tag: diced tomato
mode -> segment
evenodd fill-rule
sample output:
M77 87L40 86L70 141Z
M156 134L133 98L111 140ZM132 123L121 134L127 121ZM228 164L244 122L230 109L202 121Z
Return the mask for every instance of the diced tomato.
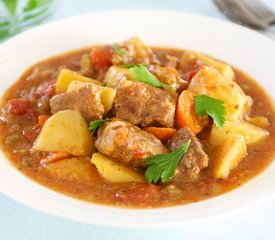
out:
M188 82L190 82L192 78L195 74L197 74L200 69L199 67L198 69L192 70L188 72L185 73L183 79Z
M41 128L40 125L39 127L37 123L33 128L25 128L22 133L23 133L23 136L28 140L31 142L33 142L38 136L40 132Z
M146 184L138 184L133 187L132 187L124 192L115 194L117 195L115 196L120 199L124 204L131 205L145 205L152 204L156 202L160 199L160 190L158 186Z
M53 81L51 82L45 82L39 85L36 92L39 96L44 96L51 97L55 95L55 90L54 86L55 82Z
M136 149L133 154L133 157L136 159L142 159L144 157L145 153L142 149Z
M90 54L91 58L91 63L95 70L97 70L106 69L112 65L112 50L111 46L105 46L107 47L97 48L93 49Z
M8 103L8 109L9 113L17 115L22 115L28 112L28 110L30 106L30 102L28 100L24 99L16 98L18 99L11 99Z

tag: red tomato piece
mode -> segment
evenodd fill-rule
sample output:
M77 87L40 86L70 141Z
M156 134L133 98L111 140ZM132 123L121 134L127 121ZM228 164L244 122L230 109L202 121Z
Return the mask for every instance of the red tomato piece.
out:
M9 113L16 115L22 115L28 112L28 110L30 106L30 104L28 100L24 99L16 98L18 99L11 99L8 103L8 109Z
M112 65L112 54L113 52L111 46L105 46L107 47L97 48L93 49L90 54L91 58L91 63L93 67L97 70L106 69Z

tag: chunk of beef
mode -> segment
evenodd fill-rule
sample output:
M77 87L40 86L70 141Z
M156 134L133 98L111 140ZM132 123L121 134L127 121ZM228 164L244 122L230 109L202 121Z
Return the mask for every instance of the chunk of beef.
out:
M114 102L115 107L116 111L116 117L122 119L129 121L134 124L139 125L143 127L148 126L173 127L174 123L175 110L178 97L178 93L167 91L154 87L135 81L130 81L124 80L117 89L117 93Z
M104 110L104 106L101 102L101 92L102 90L98 87L94 85L86 85L85 87L75 91L58 94L51 98L50 102L51 110L52 114L62 110L70 109L79 111L87 121L99 119L103 117Z
M102 153L106 155L117 159L123 162L132 166L144 166L143 160L149 157L154 155L167 153L168 151L164 145L153 135L142 130L136 126L128 122L122 120L114 119L113 120L104 124L99 128L98 133L98 138L95 144L98 150Z
M186 153L180 161L177 167L175 176L171 180L179 181L186 178L186 173L189 178L193 179L197 178L201 170L208 166L208 159L209 161L208 155L204 152L203 147L199 140L196 138L195 133L191 131L187 126L178 130L174 136L168 140L167 145L170 150L173 151L177 149L190 139L191 141L189 148Z

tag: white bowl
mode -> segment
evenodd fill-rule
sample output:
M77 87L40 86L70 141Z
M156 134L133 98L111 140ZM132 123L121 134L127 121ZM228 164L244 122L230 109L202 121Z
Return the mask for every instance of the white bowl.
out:
M274 81L275 77L274 65L275 53L275 42L255 32L230 23L196 15L166 11L134 10L132 11L119 11L101 12L70 18L40 26L19 35L0 45L0 96L29 67L38 61L68 51L97 44L118 42L133 36L138 36L147 44L158 46L167 46L179 48L192 49L208 54L236 66L258 80L271 96L275 91ZM275 195L275 161L265 171L244 185L233 191L211 199L191 204L160 209L142 210L125 209L93 204L77 200L53 191L29 179L11 165L6 157L0 151L0 190L5 194L16 200L41 211L71 219L88 223L118 226L172 226L231 214L237 211L246 209L270 198Z

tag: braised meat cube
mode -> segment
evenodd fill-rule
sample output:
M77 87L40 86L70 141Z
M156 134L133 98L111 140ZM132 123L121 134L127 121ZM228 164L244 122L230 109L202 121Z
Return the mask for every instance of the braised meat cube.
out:
M141 125L142 127L149 126L170 127L174 127L175 110L178 97L177 93L168 91L154 87L135 81L130 81L124 80L117 89L117 93L114 102L116 113L116 117L122 119L126 120L132 123L137 125Z
M177 167L175 176L170 180L175 181L179 181L187 177L191 179L195 179L199 176L200 171L208 166L208 160L209 160L208 156L204 151L202 145L196 136L194 132L193 132L187 127L178 130L174 136L168 140L167 145L170 151L174 151L180 147L186 142L190 139L191 141L190 145L186 154L182 158L179 163Z
M104 107L101 100L102 89L95 85L88 85L78 90L64 93L56 95L50 99L50 105L52 114L62 110L68 110L66 109L76 110L80 112L84 118L88 121L99 119L103 118L104 111Z
M167 149L156 137L149 133L142 130L136 126L128 122L122 120L114 119L112 121L104 123L98 130L98 138L95 144L98 150L102 153L132 166L144 166L143 160L153 155L169 153Z

